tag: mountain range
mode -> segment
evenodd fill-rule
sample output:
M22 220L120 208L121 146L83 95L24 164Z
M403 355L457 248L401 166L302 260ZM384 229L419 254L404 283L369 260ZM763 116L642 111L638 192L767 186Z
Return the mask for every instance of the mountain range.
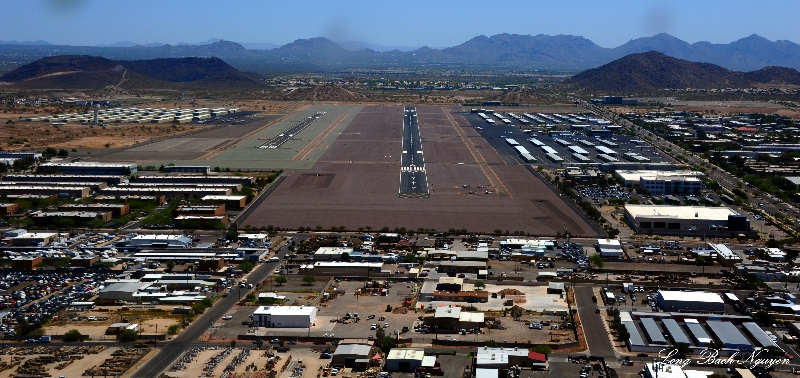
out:
M169 89L194 89L199 88L234 89L262 87L259 77L240 71L218 58L201 58L197 57L177 58L165 58L149 60L113 60L100 57L63 55L43 58L18 68L0 77L0 83L21 89L45 89L49 88L70 89L100 89L106 87L116 87L124 84L124 89L146 89L150 88Z
M755 34L727 44L715 44L706 42L688 43L663 32L651 37L635 39L615 48L604 48L583 37L564 35L534 35L500 34L489 37L478 36L456 46L439 49L422 47L407 51L408 47L375 45L354 41L336 43L325 38L300 39L282 46L271 48L271 44L242 44L214 39L193 44L162 45L155 43L143 45L125 41L102 47L44 45L45 41L0 44L0 60L15 61L32 61L45 56L62 55L90 55L116 59L149 59L197 56L204 57L217 57L239 68L266 73L276 69L322 70L439 67L499 67L507 69L580 70L597 67L633 53L656 51L676 58L719 65L731 70L752 71L771 66L781 66L800 69L800 45L786 40L770 41Z
M790 68L772 66L749 72L732 71L714 64L693 62L668 56L659 52L651 52L631 54L597 68L587 70L577 74L561 83L580 91L586 91L590 93L613 93L636 94L649 93L664 89L684 89L688 88L707 89L750 87L766 84L783 85L800 85L800 71Z

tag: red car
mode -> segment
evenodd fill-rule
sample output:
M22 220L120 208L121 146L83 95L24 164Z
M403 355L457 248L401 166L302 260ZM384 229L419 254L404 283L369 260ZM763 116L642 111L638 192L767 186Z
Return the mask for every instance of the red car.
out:
M463 274L459 274L458 277L459 278L464 278L466 277L465 274L461 273Z

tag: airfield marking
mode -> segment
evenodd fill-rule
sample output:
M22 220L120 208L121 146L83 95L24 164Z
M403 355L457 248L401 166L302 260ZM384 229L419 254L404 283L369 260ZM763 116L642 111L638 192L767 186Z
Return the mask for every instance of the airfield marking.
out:
M303 105L294 112L286 115L276 120L250 132L238 138L233 139L208 152L196 160L210 160L226 150L231 146L239 143L261 132L270 128L278 123L283 121L292 116L298 112L306 110L311 105Z
M451 123L451 124L457 131L460 137L487 178L492 186L498 192L495 194L506 194L511 197L513 197L501 180L486 161L466 134L457 123L450 112L442 106L441 109Z
M305 146L293 157L290 159L293 161L302 160L306 158L313 150L317 148L322 141L351 113L345 111L341 116L336 119L316 137L314 138Z

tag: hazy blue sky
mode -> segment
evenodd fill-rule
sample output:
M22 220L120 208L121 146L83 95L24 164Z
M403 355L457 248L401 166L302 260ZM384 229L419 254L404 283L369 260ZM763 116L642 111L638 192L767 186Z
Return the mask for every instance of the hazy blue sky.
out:
M706 41L714 43L728 43L755 33L771 40L787 39L800 44L800 2L793 0L744 1L740 0L713 1L699 0L657 1L635 0L576 1L566 0L524 1L374 0L370 1L340 0L305 1L301 0L257 1L161 0L27 0L23 1L3 0L0 6L0 40L44 40L57 44L86 45L105 44L128 40L138 43L160 42L164 43L197 42L217 38L239 42L268 42L281 45L297 39L322 36L337 41L355 40L384 45L446 47L459 44L475 36L504 33L525 34L566 34L583 36L604 47L614 47L633 39L666 32L688 42Z

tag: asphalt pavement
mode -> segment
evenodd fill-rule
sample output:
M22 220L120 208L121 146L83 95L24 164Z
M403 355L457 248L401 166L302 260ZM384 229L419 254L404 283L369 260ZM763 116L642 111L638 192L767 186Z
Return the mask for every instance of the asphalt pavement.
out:
M403 126L403 147L401 157L401 165L400 186L399 193L401 197L418 198L428 197L429 193L420 136L418 121L415 107L406 107L404 113Z
M610 336L604 326L600 315L595 312L597 308L597 304L592 301L593 291L592 286L583 286L579 285L575 287L575 297L581 322L589 349L590 355L604 357L606 361L612 361L616 360L616 355L609 339Z

